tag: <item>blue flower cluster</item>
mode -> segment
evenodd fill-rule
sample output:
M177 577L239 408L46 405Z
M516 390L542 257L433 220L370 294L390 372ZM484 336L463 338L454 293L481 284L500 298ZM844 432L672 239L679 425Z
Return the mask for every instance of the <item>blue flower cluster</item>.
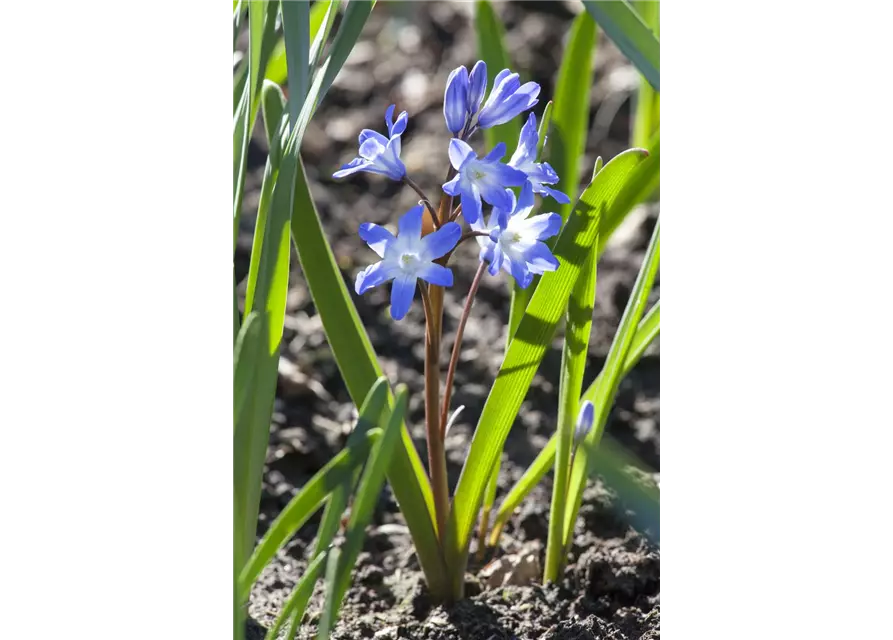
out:
M452 71L446 83L443 110L447 128L453 135L447 151L454 176L441 187L446 195L460 198L461 213L472 231L464 236L458 223L459 208L451 213L449 220L437 221L437 230L422 237L424 205L420 204L399 218L397 237L379 225L364 222L359 229L360 237L383 259L365 269L357 276L355 289L358 294L391 280L391 313L394 320L402 319L410 308L419 279L437 286L452 286L454 276L443 260L463 239L475 236L480 248L480 260L486 262L491 276L506 270L522 288L528 286L535 275L556 270L560 264L543 241L559 233L562 218L554 212L531 216L535 194L551 197L562 205L569 202L568 196L552 187L560 178L547 162L537 162L538 131L535 114L530 113L521 131L516 150L507 163L501 162L507 151L504 142L480 157L467 142L476 131L508 122L537 104L540 87L535 81L521 84L518 74L506 69L499 72L485 102L488 81L486 64L479 60L470 72L463 66ZM393 180L406 182L418 190L406 174L406 168L400 157L402 136L409 122L405 110L394 120L395 105L391 105L385 114L388 136L365 128L359 135L359 155L333 174L338 179L361 171L384 175ZM484 223L483 202L493 206L488 220ZM521 188L517 199L513 188Z

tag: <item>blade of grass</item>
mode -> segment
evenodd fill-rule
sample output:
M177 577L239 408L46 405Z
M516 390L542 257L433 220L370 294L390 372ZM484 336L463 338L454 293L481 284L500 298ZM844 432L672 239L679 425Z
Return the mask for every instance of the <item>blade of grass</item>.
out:
M233 108L235 114L244 89L248 74L248 63L243 55L239 60L235 69L234 78L234 103ZM243 6L237 5L234 10L233 19L233 50L235 58L237 40L245 20L246 11Z
M328 39L334 20L340 6L340 0L329 0L326 2L318 2L311 10L311 32L314 34L310 52L310 60L312 68L315 70L319 68L319 62L324 44ZM314 13L314 9L318 10L318 13Z
M565 500L571 465L575 423L578 412L590 337L597 281L596 256L598 237L596 229L596 238L573 289L568 304L559 389L559 404L557 422L555 469L543 581L557 582L560 571L564 564L562 524L564 520Z
M639 147L647 147L659 124L659 95L644 77L640 77L639 86L635 99L634 115L632 128L631 145ZM659 37L659 2L652 0L636 1L634 7L639 13L648 27L652 30L656 37Z
M290 121L295 124L308 91L310 68L310 19L309 2L289 2L281 2L282 12L282 23L288 68L291 72L287 74L289 94L289 106Z
M359 36L365 23L375 4L375 0L368 0L348 2L338 30L330 48L328 56L316 72L306 103L302 109L297 123L298 137L302 139L310 119L322 101L338 73L349 55Z
M633 172L618 197L617 205L603 221L602 236L599 245L598 257L600 259L606 249L608 240L633 209L637 205L645 201L652 195L659 185L660 163L660 133L658 130L648 148L649 156Z
M234 347L234 426L243 423L245 411L250 391L250 382L255 375L256 365L257 343L260 339L261 320L258 312L253 311L246 316L245 321L237 335Z
M233 509L234 511L233 526L233 606L234 640L243 640L244 636L244 624L246 612L239 599L238 590L238 576L239 568L242 564L244 560L240 556L243 545L241 539L241 519L239 513L239 506L234 500Z
M237 290L237 284L235 280L235 272L234 275L233 300L234 317L233 318L233 329L234 347L241 327L241 315L239 310Z
M553 464L555 457L557 438L554 433L547 444L540 452L534 461L507 495L501 504L495 518L493 530L488 542L489 546L496 546L502 529L514 511L542 479ZM639 324L635 338L625 361L621 377L625 377L640 359L651 342L660 334L660 304L659 300ZM580 398L580 402L585 400L594 401L597 388L602 376L601 372Z
M318 639L327 640L336 622L341 603L350 583L351 572L360 553L365 535L365 530L371 519L374 508L378 500L393 453L397 446L403 427L403 420L408 402L408 391L405 385L399 385L396 390L396 400L389 416L386 411L382 416L383 433L373 448L369 461L364 470L351 511L346 533L346 539L336 563L333 589L327 596L319 626Z
M580 160L586 148L586 135L589 122L589 87L592 81L592 68L596 42L595 24L590 15L584 12L576 17L571 27L571 33L558 73L558 81L555 88L555 106L550 112L548 126L544 118L540 125L540 143L545 144L545 132L549 132L552 138L552 144L549 148L549 163L561 179L557 187L567 193L570 200L568 204L556 206L555 210L565 222L574 208L580 188ZM519 321L540 281L537 276L524 291L516 285L509 317L509 336L513 336L518 327L512 324L513 316ZM559 238L553 238L546 241L547 246L554 247ZM607 234L601 233L603 240Z
M311 48L310 65L314 64L315 59L312 53L315 46L319 51L319 44L316 40L318 35L324 36L319 40L323 41L328 35L328 31L321 35L319 29L332 6L337 13L338 2L331 0L319 0L310 6L309 26L310 40L314 43ZM284 38L280 38L273 49L266 70L265 79L279 85L286 83L288 77L287 72L288 68ZM329 19L329 25L333 22ZM293 0L286 0L287 3Z
M233 251L235 249L239 228L239 222L247 161L248 131L248 116L250 96L249 87L246 82L242 87L242 92L237 104L233 122L234 171L233 178Z
M285 106L285 99L280 88L273 83L265 82L262 94L262 106L264 117L265 132L270 151L266 160L259 201L246 286L245 309L253 308L254 295L260 267L265 230L274 186L278 177L281 158L281 136L284 130L282 126L282 116Z
M589 92L580 88L590 86L596 42L595 23L587 13L581 13L573 21L567 46L561 62L556 87L554 108L547 111L540 123L539 148L541 153L545 144L546 132L552 131L553 140L548 154L550 162L561 180L557 188L563 188L569 195L570 203L556 207L563 221L567 220L573 210L579 188L580 176L579 160L585 148L589 109ZM525 310L539 283L538 277L525 289L520 289L514 282L509 321L509 341L514 334ZM487 516L494 503L500 464L497 460L490 478L484 504L484 512ZM485 537L484 523L482 523L481 540ZM557 239L548 243L552 247Z
M582 0L585 8L621 51L625 55L656 90L660 91L659 81L660 53L659 41L632 7L627 0L615 0L610 2L590 0Z
M319 508L332 489L349 477L355 468L364 463L373 441L381 434L378 430L368 432L366 441L360 445L344 449L328 462L301 490L288 504L278 516L264 537L257 546L240 574L239 581L239 593L242 603L248 598L251 587L263 569L281 548Z
M552 142L548 156L549 161L562 181L556 186L570 195L570 203L558 206L557 211L565 221L572 211L580 189L580 163L585 147L589 116L589 88L592 83L593 60L596 47L596 26L591 16L583 11L574 19L568 43L560 66L554 98L555 106L552 116Z
M506 345L507 349L526 309L535 288L535 283L538 278L525 289L520 287L513 279L509 278L509 285L511 289L511 296L509 318ZM479 537L481 543L480 551L482 554L489 524L489 516L495 501L501 462L498 458L491 472L485 494L480 524ZM553 102L549 101L545 107L538 131L537 159L541 159L551 125Z
M453 594L461 598L471 530L482 503L485 485L535 373L551 341L588 251L596 240L595 216L604 216L629 173L646 155L640 150L630 150L620 154L607 164L584 193L560 235L554 253L561 266L557 271L546 273L542 279L548 285L537 289L512 341L480 417L454 496L444 544L445 562L451 573Z
M603 431L618 388L624 363L634 340L637 327L646 307L648 297L658 270L660 255L660 222L658 218L646 255L608 355L603 371L602 379L597 387L595 399L595 416L592 430L585 440L597 446ZM567 502L570 508L565 514L564 531L564 543L566 547L572 542L574 525L582 500L583 491L587 479L588 449L583 447L578 451L571 479Z
M281 145L282 119L286 104L286 98L281 88L275 83L265 79L262 90L261 108L263 113L265 135L271 155L276 149L277 155L281 155Z
M511 279L512 293L506 349L515 332L535 288L533 283L523 290ZM543 152L551 127L553 108L553 102L549 101L546 106L538 130L537 160L541 161Z
M295 619L299 621L303 616L308 601L313 591L315 584L325 565L328 553L324 551L310 561L301 578L285 602L279 614L265 636L265 640L276 640L282 628L289 619Z
M489 0L477 0L475 4L474 23L476 33L479 58L486 63L489 77L489 87L492 91L492 82L498 72L504 69L512 69L512 64L504 44L504 30L501 22ZM517 143L520 132L520 125L517 118L506 123L483 130L487 149L492 149L500 142L505 142L507 149L513 149Z
M275 42L275 19L278 8L278 3L265 0L257 0L248 3L249 34L248 70L244 89L238 104L234 118L234 167L233 208L234 230L233 244L234 250L238 232L238 226L241 210L247 161L248 141L254 128L263 77L263 72Z
M317 533L315 545L312 558L316 558L331 546L335 536L340 528L343 515L347 509L350 496L359 480L361 469L358 465L352 474L333 490L329 495ZM348 447L354 446L365 438L369 429L376 426L372 423L364 420L357 422L356 427L350 435L346 443ZM293 640L301 620L300 615L294 613L288 631L285 636L286 640ZM311 594L307 593L303 601L298 601L295 606L303 613ZM376 384L386 384L386 380L383 376Z
M253 308L263 309L261 333L267 337L267 349L259 365L251 394L252 406L250 424L241 430L248 438L236 461L236 485L239 489L245 530L243 538L245 546L254 538L260 493L261 477L278 372L278 355L283 327L288 278L289 246L289 224L292 214L300 163L299 148L307 122L322 96L318 85L311 90L300 111L299 123L291 128L282 156L279 178L275 180L272 197L272 210L265 226L263 245L253 302ZM372 3L351 3L333 44L332 51L321 72L323 83L331 81L340 69L356 39L371 9ZM276 13L267 7L267 26ZM285 33L286 39L299 37ZM301 183L306 182L301 170ZM257 10L252 2L251 8Z
M257 344L255 377L250 381L249 400L244 423L237 426L237 439L234 459L236 488L239 493L244 521L243 543L248 546L254 540L262 480L262 475L278 374L279 351L284 322L290 260L289 227L297 157L296 138L293 133L289 138L280 168L282 178L277 180L273 188L271 209L265 224L256 282L250 307L245 308L260 313L261 339ZM247 546L245 556L251 551Z
M352 398L363 398L374 381L382 374L374 351L351 298L325 235L305 178L304 167L300 164L291 225L292 236L309 289L340 372ZM389 477L397 501L410 529L421 565L430 586L444 579L445 571L434 526L434 509L432 492L426 473L410 436L404 427L401 444L393 457Z
M248 57L249 63L248 79L249 77L251 113L249 115L249 130L253 130L260 97L260 93L267 63L275 45L275 23L279 3L266 0L253 0L248 3L249 51Z

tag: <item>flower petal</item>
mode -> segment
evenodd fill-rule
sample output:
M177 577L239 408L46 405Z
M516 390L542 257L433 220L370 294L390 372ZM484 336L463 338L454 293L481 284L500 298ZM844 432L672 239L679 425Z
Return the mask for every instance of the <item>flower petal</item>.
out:
M506 151L506 144L503 142L499 142L482 160L483 162L494 163L499 161L505 155Z
M425 236L421 240L423 259L428 260L434 260L439 258L454 249L462 233L460 225L455 222L447 222L439 229Z
M538 192L551 197L560 204L568 204L570 200L569 196L560 191L541 185L540 186L537 191Z
M452 71L448 78L445 89L443 109L445 119L448 130L457 135L465 126L467 115L469 80L468 71L463 65Z
M379 257L384 257L385 250L388 245L396 240L391 232L382 226L372 223L362 223L359 228L359 235Z
M369 139L377 140L382 147L386 145L388 141L388 138L373 130L367 129L363 129L359 135L358 140L359 146L362 147L365 142Z
M476 157L472 148L464 141L454 138L450 140L449 149L449 157L452 165L458 172L467 161Z
M384 261L380 261L367 267L357 275L355 286L355 290L358 295L361 295L371 288L382 284L393 277L392 271Z
M492 262L494 258L494 252L496 244L486 238L478 237L477 239L480 245L479 260L482 261Z
M359 156L368 160L373 161L377 159L384 151L387 145L388 141L386 138L383 144L381 140L375 137L369 136L360 144L359 151Z
M494 164L488 167L489 171L489 176L499 184L504 187L517 186L523 186L527 181L527 176L524 172L504 164Z
M401 149L401 139L399 135L395 135L389 141L387 146L376 161L386 169L385 174L392 179L397 181L402 180L406 173L405 165L399 157Z
M394 279L391 292L391 307L390 312L394 320L401 320L407 313L411 306L415 291L417 279L416 276L404 274Z
M432 284L439 286L448 287L453 285L453 272L448 268L432 262L426 264L421 268L417 272L418 277Z
M494 89L480 113L478 123L481 128L487 128L507 122L526 110L538 103L537 97L540 91L540 86L534 82L528 82L521 86L517 78L517 73L514 78L509 76L503 81L501 86Z
M337 171L333 174L333 178L341 178L363 171L367 171L371 163L369 161L362 158L355 158L355 159L344 165Z
M520 86L520 82L519 75L510 71L509 69L504 69L499 72L494 80L493 88L484 106L485 111L497 105L515 92Z
M590 401L585 399L581 404L575 426L574 434L573 438L575 445L579 445L586 437L591 430L594 420L594 404Z
M519 216L523 219L526 219L535 204L533 185L528 180L522 187L521 191L517 200L516 206L512 210L512 216Z
M443 191L449 195L454 196L459 195L459 187L460 181L462 176L458 173L453 179L442 185Z
M398 221L398 237L411 241L418 240L421 236L424 205L417 205L405 213Z
M535 273L543 273L547 271L554 271L558 269L560 264L545 244L541 242L537 242L525 252L524 258L527 263L529 270Z
M532 280L533 276L524 261L512 259L507 256L504 264L503 265L503 269L510 273L514 279L518 284L520 288L527 288Z
M460 181L459 186L461 196L462 214L466 221L470 224L481 218L482 211L481 198L480 192L477 186L467 181Z
M527 121L522 128L519 137L517 148L510 160L509 165L518 168L526 163L535 163L538 143L538 137L535 114L530 113Z
M493 276L497 275L502 265L505 258L504 252L499 244L495 244L492 253L492 257L487 271Z
M470 74L469 81L468 100L467 105L469 116L476 114L480 108L481 103L487 87L487 67L485 62L480 59L474 66Z
M526 220L517 223L517 229L522 233L536 238L537 240L542 241L555 235L560 231L562 223L562 219L560 215L556 213L547 213L534 216Z
M547 162L542 162L537 166L541 174L540 182L548 184L553 184L559 182L559 177L553 167Z
M495 207L507 211L511 211L513 202L511 194L511 190L507 189L492 181L482 181L479 185L481 196L484 200Z
M401 135L406 130L408 123L408 114L404 109L398 116L392 127L389 127L389 136Z

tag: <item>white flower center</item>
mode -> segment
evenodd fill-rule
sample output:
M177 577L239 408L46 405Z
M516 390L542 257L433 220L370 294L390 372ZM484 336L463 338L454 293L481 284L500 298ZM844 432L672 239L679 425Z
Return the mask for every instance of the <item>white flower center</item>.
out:
M412 271L416 269L421 262L418 255L415 253L403 253L400 257L400 262L401 268L405 271Z

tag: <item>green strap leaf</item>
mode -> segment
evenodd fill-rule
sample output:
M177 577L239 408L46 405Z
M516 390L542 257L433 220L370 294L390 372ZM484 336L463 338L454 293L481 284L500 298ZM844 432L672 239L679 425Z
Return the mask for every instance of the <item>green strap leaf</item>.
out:
M343 515L347 509L350 497L359 480L361 469L358 465L351 475L335 488L329 495L317 533L315 545L312 558L316 558L328 550L340 528ZM301 616L309 600L311 594L307 593L304 598L296 603L296 613L292 615L292 620L286 635L286 640L293 640L301 620ZM358 421L356 427L348 437L347 446L358 446L367 436L369 429L376 426L369 421ZM386 380L383 376L376 384L386 384Z
M304 168L300 164L291 225L292 236L305 277L335 359L349 393L354 400L364 397L373 383L382 373L374 351L339 270L330 246L327 241L304 175ZM434 511L432 491L424 468L408 432L404 427L401 434L402 442L394 455L389 473L392 488L411 533L422 568L430 585L444 579L445 572L434 527Z
M599 259L603 254L607 245L607 240L612 235L633 209L637 205L647 200L659 185L660 163L660 132L658 131L648 148L649 155L632 173L618 197L617 205L603 221L603 239L599 244Z
M286 1L281 3L283 36L285 44L288 67L291 71L288 76L290 122L297 122L300 110L308 91L310 72L310 11L308 2L292 2Z
M552 117L551 147L548 156L551 164L560 178L560 183L555 187L569 194L571 202L558 207L557 211L565 221L573 209L580 186L580 164L585 148L589 116L589 88L592 84L593 59L596 47L596 26L591 16L585 12L578 15L573 21L569 40L560 66L554 99L555 105Z
M265 566L270 562L277 552L306 522L319 508L330 492L340 483L347 479L357 466L361 466L365 461L373 440L379 435L379 431L371 431L362 445L346 448L340 452L315 475L288 504L278 516L264 537L255 549L239 578L239 594L243 602L247 600L251 587Z
M285 42L284 38L280 38L274 48L266 69L265 79L279 85L287 82L288 75L287 71L288 67ZM324 20L332 7L336 13L338 1L328 0L319 0L310 6L309 26L310 38L319 51L319 45L316 39L320 35L323 42L328 35L328 30L324 34L319 31ZM313 64L312 47L311 48L311 65ZM287 4L294 0L285 0ZM333 21L329 20L329 25Z
M260 340L261 323L259 313L255 311L248 314L236 338L234 349L234 426L244 423L244 417L250 390L250 382L255 375L257 364L257 345Z
M248 141L254 128L257 113L264 70L275 43L275 19L278 8L278 3L265 0L258 0L248 3L249 31L249 45L247 74L234 117L234 182L233 189L234 249L238 233L238 224L244 191L244 183L247 164Z
M597 234L593 248L588 254L580 275L577 280L568 303L566 329L562 353L562 363L559 390L559 404L557 421L555 469L552 501L550 507L549 528L543 581L557 582L559 571L564 562L562 524L564 520L565 501L571 463L575 424L579 409L584 373L588 351L596 292L596 255L598 239Z
M476 33L479 58L486 63L489 78L488 87L491 91L493 80L499 71L512 68L512 64L504 44L504 30L501 22L489 0L479 0L475 3L474 24ZM513 149L517 143L520 132L520 125L517 118L503 124L488 128L483 131L487 149L492 149L500 142L504 142L509 150Z
M514 511L542 479L552 466L555 459L557 437L554 433L548 442L502 502L496 515L493 531L488 542L489 546L496 546L502 528ZM660 302L658 301L648 314L639 324L636 335L625 362L621 377L625 377L639 361L646 349L660 333ZM583 394L579 401L587 400L594 402L597 388L602 378L601 372Z
M522 289L512 278L509 279L511 295L509 318L509 325L507 335L506 350L517 329L538 282L538 276L526 289ZM498 458L491 472L485 495L480 534L482 542L486 538L489 515L495 500L498 483L501 462ZM537 158L541 160L543 152L551 127L553 102L549 101L546 106L538 128Z
M290 619L301 620L318 578L321 573L329 554L325 550L312 559L305 570L301 578L285 602L274 623L265 636L265 640L276 640L285 623Z
M609 211L628 174L644 157L644 151L633 149L620 154L607 164L584 193L560 235L554 253L560 264L558 271L546 273L542 279L544 286L538 287L512 341L480 417L454 497L445 539L445 560L454 577L453 594L461 594L470 536L476 514L482 503L484 489L491 470L502 450L506 438L535 373L550 343L589 250L597 239L597 219Z
M625 361L632 344L659 266L660 252L660 222L658 218L646 255L608 355L603 371L602 379L597 387L594 401L595 413L593 429L585 440L597 446L599 442L616 395ZM580 507L587 477L588 449L581 446L574 465L567 502L570 508L565 514L564 533L566 546L572 543L574 524Z
M630 60L656 90L660 92L659 79L660 55L659 40L632 7L627 0L602 1L584 0L585 8L626 57Z
M403 427L403 421L408 402L408 391L405 385L399 385L396 390L396 400L393 409L388 416L386 411L382 418L383 434L373 448L369 461L364 470L351 511L346 533L346 538L339 557L334 562L337 566L334 577L332 590L327 595L326 602L320 622L318 638L324 640L328 638L337 618L341 603L350 583L351 572L360 553L365 535L365 530L370 521L394 452L397 447Z
M233 543L233 578L232 582L233 590L233 616L234 632L233 636L234 640L243 640L245 631L244 624L246 609L239 600L238 585L238 579L239 567L242 565L243 559L240 554L243 547L241 536L241 519L239 513L239 505L234 501L233 508L234 512Z

